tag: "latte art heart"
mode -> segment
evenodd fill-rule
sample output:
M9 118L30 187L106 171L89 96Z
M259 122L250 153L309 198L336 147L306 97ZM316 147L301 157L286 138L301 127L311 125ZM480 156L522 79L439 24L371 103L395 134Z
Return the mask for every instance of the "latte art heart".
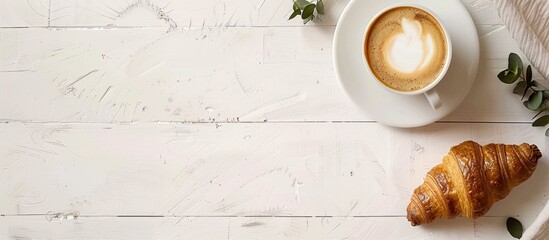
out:
M364 48L368 66L377 79L387 86L398 91L415 91L424 88L436 79L446 64L447 49L446 36L439 22L431 15L423 10L413 7L399 7L386 11L373 21L366 36Z
M434 43L433 38L430 33L423 34L423 29L421 25L418 21L402 18L401 24L403 32L400 34L393 36L388 42L387 52L385 57L391 67L397 71L404 73L412 73L427 66L432 60L434 53Z

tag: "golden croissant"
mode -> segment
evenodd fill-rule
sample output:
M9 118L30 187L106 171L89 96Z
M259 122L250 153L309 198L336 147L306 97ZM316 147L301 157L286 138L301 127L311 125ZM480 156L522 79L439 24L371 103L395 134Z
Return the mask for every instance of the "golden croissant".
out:
M534 171L541 154L537 146L524 143L520 145L490 144L482 146L472 141L466 141L452 148L444 158L442 163L436 166L429 171L422 185L415 189L407 209L407 217L413 226L432 222L436 218L448 219L458 216L464 216L470 218L476 218L485 214L495 202L502 199L508 195L512 188L528 179Z

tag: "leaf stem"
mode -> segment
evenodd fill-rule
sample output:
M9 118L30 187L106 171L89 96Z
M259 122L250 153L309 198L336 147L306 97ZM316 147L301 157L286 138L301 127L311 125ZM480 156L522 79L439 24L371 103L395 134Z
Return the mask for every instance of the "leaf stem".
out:
M536 114L531 118L536 120L531 125L535 127L549 125L549 115L540 116L542 113L549 112L549 89L544 86L540 83L544 79L538 80L532 80L532 70L530 65L523 72L524 66L520 57L515 53L510 53L508 63L509 68L500 72L497 76L501 82L508 84L513 83L519 80L512 93L518 94L522 91L521 103L525 98L527 93L531 92L527 100L523 102L524 107L534 112ZM522 226L518 220L511 217L507 219L507 227L512 236L516 238L521 238L523 230ZM545 135L549 138L549 129L546 129ZM516 71L520 70L520 74L516 75Z

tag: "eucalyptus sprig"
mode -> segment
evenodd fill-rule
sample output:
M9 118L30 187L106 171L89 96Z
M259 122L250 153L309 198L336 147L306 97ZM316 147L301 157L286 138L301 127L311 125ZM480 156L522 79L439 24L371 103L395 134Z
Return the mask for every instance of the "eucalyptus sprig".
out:
M318 0L314 1L314 3L307 0L293 0L293 12L289 18L288 20L294 19L297 15L301 15L304 24L305 24L312 20L320 15L324 15L325 13L324 4L322 0ZM315 14L316 11L316 16Z
M530 93L528 99L522 103L523 105L530 110L538 112L532 119L534 119L545 112L549 112L549 89L543 86L536 80L532 80L532 69L530 65L524 70L521 58L516 53L510 53L508 60L508 68L499 73L498 77L503 83L512 84L519 80L512 92L522 96L521 100L523 100L528 93ZM542 127L549 124L549 116L547 114L536 119L531 125L535 127ZM544 135L549 136L549 129L547 129Z
M512 217L509 217L506 222L507 229L510 234L515 238L519 239L522 237L523 233L524 232L523 227L520 221Z

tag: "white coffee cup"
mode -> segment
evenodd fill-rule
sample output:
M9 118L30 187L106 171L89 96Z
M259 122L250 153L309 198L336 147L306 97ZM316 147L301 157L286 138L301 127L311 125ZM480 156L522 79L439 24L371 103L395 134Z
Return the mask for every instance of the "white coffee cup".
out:
M444 77L450 65L452 57L452 46L449 34L438 16L429 9L425 7L415 4L396 4L388 7L382 10L374 16L367 26L363 39L366 39L370 29L380 15L390 10L401 7L413 7L424 11L430 14L439 24L445 36L446 42L446 57L444 66L437 77L428 85L418 90L409 92L410 91L399 91L389 87L382 82L371 70L365 52L365 44L363 44L363 50L362 52L364 63L369 72L379 85L386 90L401 95L416 95L423 94L433 109L437 109L442 106L442 102L435 88L435 87Z

